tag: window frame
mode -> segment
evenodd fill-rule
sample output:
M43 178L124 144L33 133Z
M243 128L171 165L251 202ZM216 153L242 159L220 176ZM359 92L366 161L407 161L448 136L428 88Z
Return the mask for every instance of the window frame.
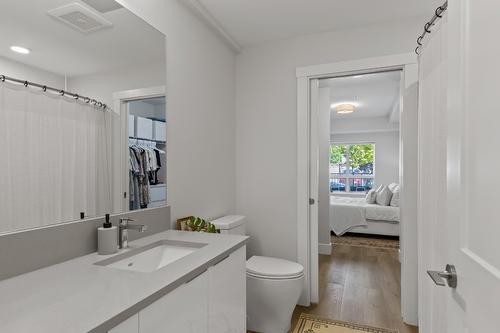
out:
M350 179L372 179L375 186L376 166L376 143L371 141L349 142L340 142L330 141L330 147L333 145L342 146L346 146L346 167L347 173L343 174L330 172L330 163L329 166L329 180L334 179L346 179L346 191L328 191L331 193L337 194L346 193L365 193L363 192L352 192L350 187ZM373 158L373 173L370 175L359 175L353 174L350 170L350 146L357 145L366 145L369 144L373 145L373 151L374 149ZM330 185L328 189L330 190Z

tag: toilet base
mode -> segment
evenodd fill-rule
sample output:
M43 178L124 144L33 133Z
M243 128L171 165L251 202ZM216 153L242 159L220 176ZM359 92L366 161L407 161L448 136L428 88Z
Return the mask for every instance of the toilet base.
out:
M260 333L287 333L291 326L291 321L292 315L302 290L303 276L293 279L277 280L256 278L251 276L247 276L247 328L252 331Z

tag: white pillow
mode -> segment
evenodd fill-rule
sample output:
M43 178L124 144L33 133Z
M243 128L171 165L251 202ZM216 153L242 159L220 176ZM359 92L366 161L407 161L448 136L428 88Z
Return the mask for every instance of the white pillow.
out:
M376 190L372 189L368 191L365 198L367 203L370 204L374 204L376 202L376 198L377 194Z
M400 185L396 183L392 183L388 185L389 190L394 193L396 188L400 187L398 186Z
M390 202L390 206L395 207L399 207L400 201L400 187L398 186L394 189L393 194Z
M387 186L383 186L383 188L379 191L377 192L376 201L377 204L383 206L387 206L390 204L392 196L392 193Z

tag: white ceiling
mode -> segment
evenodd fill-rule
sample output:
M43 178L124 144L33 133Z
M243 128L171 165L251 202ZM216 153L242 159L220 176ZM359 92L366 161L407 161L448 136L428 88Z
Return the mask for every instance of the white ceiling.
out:
M61 75L74 76L93 73L140 63L147 63L165 61L165 36L130 12L123 8L100 14L114 25L113 26L96 32L84 34L56 20L48 15L47 11L67 4L77 2L88 7L83 1L76 0L0 0L0 11L3 17L0 21L0 56L1 56ZM13 52L8 48L13 45L19 45L31 49L31 54L22 56ZM111 0L101 0L109 3Z
M331 115L333 119L363 118L384 117L390 117L393 109L399 102L400 79L401 75L400 71L387 72L344 77L320 80L320 87L330 87L330 101L332 105L347 103L351 103L357 105L355 112L350 114L337 114L333 109Z
M436 7L442 4L444 0L329 0L189 0L201 3L229 35L234 38L242 47L263 42L310 34L357 27L386 22L404 20L410 18L421 17L430 18L433 14Z

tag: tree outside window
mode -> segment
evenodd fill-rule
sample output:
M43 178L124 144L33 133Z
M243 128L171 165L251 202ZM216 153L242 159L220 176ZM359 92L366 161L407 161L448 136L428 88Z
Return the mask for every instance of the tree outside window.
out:
M334 144L330 145L330 192L365 192L373 187L375 172L375 144L371 143L362 143L358 144Z

